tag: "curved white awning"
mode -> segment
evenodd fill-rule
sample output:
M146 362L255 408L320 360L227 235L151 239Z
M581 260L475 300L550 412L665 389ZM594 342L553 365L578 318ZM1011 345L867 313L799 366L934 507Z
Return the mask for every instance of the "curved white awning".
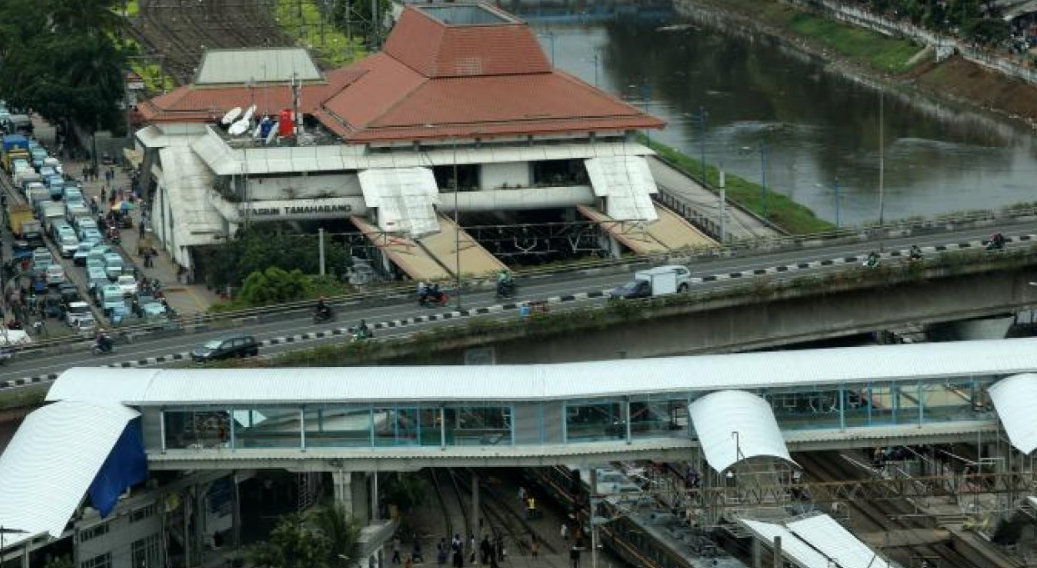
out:
M711 393L688 405L691 419L708 462L717 472L723 472L738 462L752 457L767 456L778 458L794 463L789 454L780 429L769 404L759 396L743 391L730 390Z
M25 532L4 536L5 547L45 532L59 537L130 420L138 416L137 412L117 404L96 404L74 401L61 401L43 407L29 414L0 458L0 515L4 528Z
M1037 447L1037 422L1034 418L1034 413L1037 408L1037 374L1024 373L1007 377L997 382L988 389L992 401L1012 445L1025 454L1031 454Z

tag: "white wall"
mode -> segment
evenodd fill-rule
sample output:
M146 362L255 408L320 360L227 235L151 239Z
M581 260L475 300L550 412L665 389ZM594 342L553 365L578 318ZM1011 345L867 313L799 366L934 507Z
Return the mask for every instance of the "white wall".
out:
M527 188L530 184L532 175L529 162L510 162L506 163L486 163L481 165L480 172L480 189L499 189L506 183L510 188L519 185Z
M248 180L248 196L250 200L277 200L311 198L327 195L338 197L362 195L358 177L354 174L336 175L300 176L267 178L253 177Z
M132 553L133 543L151 535L157 535L160 531L160 521L158 513L159 504L155 503L145 504L138 501L133 508L119 506L113 516L108 519L103 520L96 516L96 511L87 514L84 519L75 523L81 539L99 525L108 525L107 533L79 542L79 560L83 564L96 557L108 553L111 558L111 568L140 568L132 563ZM134 510L142 510L150 505L152 514L142 518L132 516Z

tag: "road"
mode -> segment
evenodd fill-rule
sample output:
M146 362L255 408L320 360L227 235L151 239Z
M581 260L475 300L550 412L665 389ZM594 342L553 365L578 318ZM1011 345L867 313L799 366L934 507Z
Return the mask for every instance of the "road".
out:
M87 341L62 347L49 355L17 357L0 370L0 384L14 387L25 383L26 377L36 377L32 382L46 381L68 368L76 366L163 366L185 358L190 350L208 340L235 332L249 333L262 342L262 353L267 355L342 340L346 327L364 319L380 338L410 334L434 326L454 323L464 317L518 318L516 302L551 299L552 303L563 303L570 308L604 303L604 292L621 284L630 277L629 271L619 272L603 270L599 273L573 273L553 275L521 281L517 298L502 304L490 290L463 295L464 312L449 308L421 308L411 299L382 300L380 305L359 302L335 307L337 321L314 325L309 310L300 310L273 321L262 321L232 329L216 330L150 339L146 336L134 342L118 344L113 355L94 356ZM692 266L693 289L704 290L743 285L747 279L764 273L771 279L789 279L835 271L858 270L861 261L868 251L879 248L867 243L797 250L784 250L750 256L702 261ZM991 228L886 240L882 263L903 262L896 254L904 254L911 244L919 245L927 257L954 250L981 248L981 241L990 234ZM1000 228L1009 239L1008 249L1026 247L1037 241L1030 225L1020 225Z

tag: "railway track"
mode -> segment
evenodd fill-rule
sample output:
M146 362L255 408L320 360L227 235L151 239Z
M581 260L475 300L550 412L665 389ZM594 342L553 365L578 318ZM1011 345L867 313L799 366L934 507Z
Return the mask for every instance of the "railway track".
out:
M204 50L213 48L274 47L294 45L294 41L283 34L273 18L269 2L262 0L140 0L139 15L131 26L131 33L146 53L161 54L166 72L180 84L191 82Z
M931 529L932 523L930 516L918 513L916 507L905 499L877 502L857 499L844 503L852 526L857 533L889 534ZM906 546L883 550L889 557L903 566L920 566L923 559L931 566L942 568L974 568L980 564L989 568L1017 566L973 546L959 546L952 540L930 544ZM810 481L830 482L865 478L868 474L863 467L853 465L837 451L796 454L794 458L803 468Z
M437 501L443 513L443 524L447 538L458 533L463 539L470 525L466 503L454 476L450 470L442 470L438 468L427 468L429 477L434 489Z

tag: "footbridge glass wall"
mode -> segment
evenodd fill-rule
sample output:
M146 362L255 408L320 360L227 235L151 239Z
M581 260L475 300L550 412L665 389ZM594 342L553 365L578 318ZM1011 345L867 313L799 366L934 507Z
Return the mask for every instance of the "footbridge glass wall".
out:
M692 434L686 408L693 399L708 393L674 392L635 396L590 398L577 400L500 403L485 401L432 402L403 405L328 403L324 404L242 407L219 407L143 408L143 412L161 414L161 430L148 439L148 447L165 449L238 448L372 448L549 445L686 437ZM769 403L782 430L834 429L989 419L985 388L1001 377L970 377L906 382L882 381L825 385L751 389Z

